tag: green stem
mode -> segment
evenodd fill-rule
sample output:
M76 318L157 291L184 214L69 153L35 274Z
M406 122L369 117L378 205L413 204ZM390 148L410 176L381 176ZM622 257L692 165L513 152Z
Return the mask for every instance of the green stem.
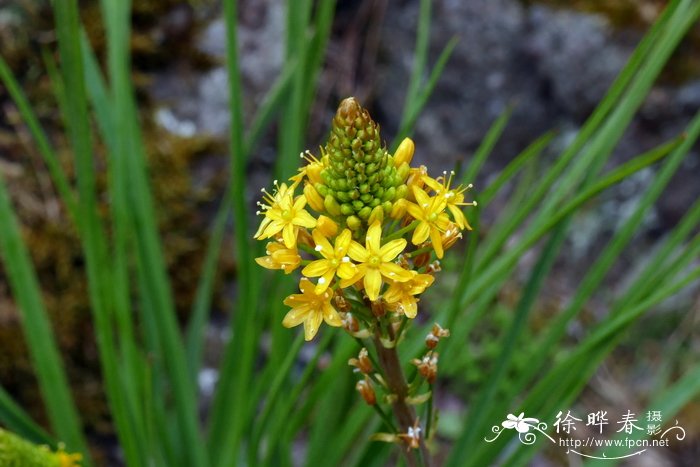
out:
M391 234L384 239L385 243L390 241L394 239L403 237L406 233L411 231L415 229L418 225L419 221L415 220L406 226Z
M398 433L397 432L397 430L391 419L377 403L373 404L372 403L372 408L375 410L385 423L389 429L390 429L392 434Z

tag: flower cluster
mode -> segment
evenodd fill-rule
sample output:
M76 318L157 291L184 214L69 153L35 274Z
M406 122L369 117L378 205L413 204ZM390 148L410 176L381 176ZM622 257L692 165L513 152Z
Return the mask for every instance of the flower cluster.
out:
M354 314L363 322L363 310L372 310L373 314L392 312L411 318L416 317L418 297L434 282L433 273L439 269L432 256L442 259L445 250L454 244L464 229L471 229L461 208L476 204L465 200L464 193L472 185L452 187L453 176L446 173L436 178L430 177L425 166L410 167L415 145L407 137L392 156L381 142L378 126L354 98L346 98L340 105L334 119L328 142L317 157L308 152L301 156L307 162L286 184L275 181L272 193L265 190L259 213L263 218L254 238L268 241L265 256L256 259L257 263L268 269L280 269L288 274L301 267L300 293L289 296L284 303L292 308L282 322L287 327L303 324L307 341L314 337L323 321L332 327L356 322Z

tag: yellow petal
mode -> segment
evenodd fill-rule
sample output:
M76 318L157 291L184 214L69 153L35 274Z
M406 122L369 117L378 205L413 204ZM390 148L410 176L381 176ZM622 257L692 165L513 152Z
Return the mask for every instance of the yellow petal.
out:
M316 334L320 326L322 319L322 312L318 311L309 314L307 318L304 322L304 326L305 340L308 341L312 340Z
M407 242L405 239L396 239L389 242L380 249L380 255L381 261L386 262L391 261L395 258L406 248Z
M315 245L315 250L320 252L324 258L333 258L333 247L321 231L318 228L313 230L312 235Z
M417 274L411 282L411 287L408 292L412 295L416 295L424 292L434 281L434 276L427 274Z
M472 230L462 210L458 207L452 204L448 204L448 208L452 214L456 224L458 225L461 230L465 229Z
M358 262L363 263L369 260L370 253L361 245L355 241L351 241L347 252L350 257L354 260Z
M366 237L366 242L367 250L371 253L375 254L379 252L381 247L381 226L380 222L376 221L369 227Z
M310 280L306 278L302 278L300 281L299 286L300 289L303 294L308 294L312 292L315 286L314 285Z
M382 285L382 278L379 269L375 268L367 268L364 278L364 284L365 290L369 299L373 301L377 299Z
M324 259L320 259L312 262L303 268L302 273L304 276L311 277L317 277L321 276L327 272L332 266L329 260Z
M407 211L413 218L421 220L425 218L423 209L417 205L413 203L406 201L406 209Z
M265 257L261 257L255 258L256 263L265 268L275 270L273 269L278 269L280 268L280 264L273 261L271 256L263 256Z
M421 222L416 228L413 233L412 238L412 242L414 245L418 245L424 242L428 237L430 233L430 225L426 222Z
M270 217L264 216L260 224L258 229L255 234L253 238L258 238L260 237L267 226L271 221Z
M348 278L341 278L340 285L341 289L352 285L359 281L365 274L367 268L366 264L361 264L356 266L355 271L356 271L354 275Z
M285 224L283 221L277 220L272 220L265 228L263 232L259 235L258 239L261 240L274 236L282 230Z
M323 308L323 318L326 323L331 326L338 327L342 326L342 320L336 310L329 304Z
M296 326L302 323L306 318L309 312L300 310L298 308L294 308L287 313L284 318L282 322L283 326L289 328Z
M315 218L305 210L301 210L296 212L292 222L296 225L307 228L314 228L317 222Z
M444 212L439 214L434 224L442 232L449 228L452 223L446 213L445 214Z
M430 236L432 244L437 256L439 259L443 258L444 253L442 243L440 232L437 228L430 228Z
M337 270L337 275L342 279L348 279L354 276L357 272L355 265L351 263L347 262L342 262Z
M344 229L342 233L336 238L335 243L335 247L334 254L336 258L341 258L346 255L348 249L352 240L351 239L352 232L348 229Z
M325 210L323 203L323 199L320 195L312 185L306 182L303 191L309 205L314 210L318 212L324 212Z
M422 209L426 207L431 203L431 199L428 195L423 189L413 185L413 193L417 203Z
M417 313L417 300L411 297L401 303L403 312L408 318L412 319L416 317Z
M284 243L287 248L294 248L296 244L296 238L297 230L293 224L290 223L285 225L282 231Z
M305 195L301 195L296 198L296 199L293 204L293 209L295 212L298 211L303 210L307 202Z
M394 303L400 301L403 294L400 286L396 284L391 284L388 288L383 295L384 300L385 300L389 303Z
M421 177L421 178L423 182L436 192L440 192L440 191L444 190L444 188L443 184L438 182L438 181L427 175L425 175Z
M319 278L318 282L315 288L315 293L320 295L326 291L331 283L335 275L335 270L329 269L323 276Z
M386 262L380 264L379 269L382 275L392 280L400 282L405 282L411 279L412 277L411 271L409 271L394 263Z

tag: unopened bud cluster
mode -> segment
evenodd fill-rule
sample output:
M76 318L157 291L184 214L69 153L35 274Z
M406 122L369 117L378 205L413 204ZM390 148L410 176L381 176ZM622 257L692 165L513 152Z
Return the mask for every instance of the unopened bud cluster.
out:
M322 198L325 210L353 231L366 230L373 220L377 219L381 220L390 214L395 201L405 198L409 190L405 183L410 171L409 163L396 161L387 151L380 138L379 126L372 120L367 110L361 107L354 98L348 98L342 101L333 120L330 136L322 156L323 168L320 173L321 181L313 185Z

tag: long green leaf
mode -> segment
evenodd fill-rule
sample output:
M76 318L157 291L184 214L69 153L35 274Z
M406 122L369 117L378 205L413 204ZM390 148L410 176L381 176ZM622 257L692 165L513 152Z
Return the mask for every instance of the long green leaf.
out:
M0 178L0 222L3 226L0 230L0 250L8 280L19 309L22 327L42 395L51 424L58 438L65 442L70 449L80 451L88 455L87 447L81 427L75 404L72 398L64 367L42 299L42 293L29 254L22 238L19 224L11 204L4 178Z

